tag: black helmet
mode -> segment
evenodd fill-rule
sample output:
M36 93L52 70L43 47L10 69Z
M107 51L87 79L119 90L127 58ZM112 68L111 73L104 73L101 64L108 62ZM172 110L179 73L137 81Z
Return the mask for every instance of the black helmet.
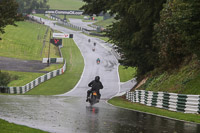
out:
M97 75L95 78L95 81L99 81L100 79L99 75L98 77Z

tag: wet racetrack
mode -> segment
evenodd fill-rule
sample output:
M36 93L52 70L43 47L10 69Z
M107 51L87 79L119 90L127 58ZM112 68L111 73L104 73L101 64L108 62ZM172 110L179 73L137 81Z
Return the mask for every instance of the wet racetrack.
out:
M1 118L17 123L44 130L51 132L64 133L122 133L173 133L196 133L200 132L200 125L197 124L178 121L138 112L119 108L114 107L108 104L103 100L98 104L91 106L87 103L86 103L84 98L72 97L66 96L62 97L58 96L0 96L0 114Z
M91 44L87 44L88 37L78 32L68 30L59 26L54 26L52 22L46 20L45 23L53 28L66 33L74 33L74 40L79 48L84 58L85 66L82 77L79 82L71 92L57 96L46 96L12 95L0 95L0 118L4 119L8 121L51 132L62 133L200 133L200 125L193 123L179 121L143 113L119 108L112 106L106 103L106 100L119 93L125 91L123 87L120 87L119 79L117 70L118 68L118 63L116 59L109 50L105 48L104 44L100 44L95 38L92 38L92 42L97 42L97 50L94 52L91 51ZM95 75L100 75L104 88L101 92L102 96L102 100L98 104L91 106L85 102L86 91L88 90L87 84L93 79ZM102 61L100 65L97 65L95 61L98 56Z

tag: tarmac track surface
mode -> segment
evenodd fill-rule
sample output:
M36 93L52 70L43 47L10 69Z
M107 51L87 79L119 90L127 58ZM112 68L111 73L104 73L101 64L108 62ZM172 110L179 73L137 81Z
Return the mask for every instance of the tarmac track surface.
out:
M42 73L46 73L49 71L39 71L45 68L46 66L47 68L47 64L42 63L42 61L32 60L23 60L12 58L4 57L0 57L0 69L3 70L15 71L28 72Z
M77 32L66 29L59 26L53 26L52 21L45 21L45 24L61 32L74 34L74 40L81 52L84 58L85 66L84 71L80 80L73 90L65 94L57 96L24 96L0 95L0 118L19 124L26 125L30 127L38 128L49 132L64 133L123 133L121 132L131 133L194 133L200 132L200 125L195 123L183 122L143 113L114 107L106 103L106 100L117 94L122 93L135 83L133 80L125 84L120 85L117 71L118 63L116 59L103 43L98 42L98 40L90 37L93 42L97 42L96 51L92 53L92 43L87 43L88 37L78 32ZM98 104L91 106L85 102L86 91L90 88L87 87L88 82L92 80L96 75L100 75L104 88L101 92L102 96L102 100ZM96 61L97 56L101 59L101 63L97 66Z

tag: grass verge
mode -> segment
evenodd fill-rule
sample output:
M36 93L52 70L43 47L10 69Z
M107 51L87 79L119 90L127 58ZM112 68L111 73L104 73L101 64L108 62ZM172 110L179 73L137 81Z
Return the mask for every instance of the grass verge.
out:
M2 38L0 48L1 49L0 56L15 58L31 60L41 60L42 58L40 55L42 48L42 44L45 32L47 28L46 26L32 22L25 21L23 22L19 22L15 23L18 25L17 27L13 26L7 26L5 29L5 34L1 35Z
M50 34L52 38L53 31L50 30L52 29L49 29L47 34L46 39L45 45L42 52L42 57L44 58L48 58L48 53L51 59L52 58L60 58L59 48L51 43L49 43L50 39ZM49 50L50 47L50 52ZM51 31L51 35L50 33Z
M140 89L150 91L162 91L175 93L184 94L189 94L200 95L200 65L199 61L194 59L193 61L192 61L188 64L183 66L179 69L168 72L162 73L155 76L149 76L148 79L145 84L144 84L137 89Z
M187 121L191 122L200 123L200 115L198 114L187 114L179 112L175 112L162 109L154 107L150 107L142 104L137 103L133 103L128 101L121 97L115 97L113 98L108 101L109 103L119 107L121 107L125 108L139 111L144 112L151 113L157 115L159 115L175 119Z
M44 73L38 73L24 72L10 71L1 70L3 71L1 72L6 72L10 74L12 78L13 77L17 77L7 85L10 87L17 86L22 86L26 84L39 77L40 76L44 75Z
M80 78L83 70L84 65L84 61L82 56L78 48L74 42L73 39L63 39L63 43L64 45L62 49L61 50L63 54L63 56L66 60L67 65L67 69L64 74L60 75L55 78L53 78L39 85L30 91L25 94L30 95L53 95L62 94L70 90L76 85Z
M51 71L56 70L62 68L63 64L49 64L51 65L41 70L42 71Z
M21 132L26 133L48 133L46 132L38 129L30 128L25 126L19 125L13 124L15 123L10 123L4 120L0 119L0 130L1 130L0 132L3 133L23 133Z
M135 77L137 69L132 67L129 67L127 68L121 65L120 65L118 70L119 72L120 82L125 82L132 79L134 77Z
M110 25L114 22L117 21L113 18L109 18L111 19L102 20L95 23L93 24L99 26L100 26L105 28Z

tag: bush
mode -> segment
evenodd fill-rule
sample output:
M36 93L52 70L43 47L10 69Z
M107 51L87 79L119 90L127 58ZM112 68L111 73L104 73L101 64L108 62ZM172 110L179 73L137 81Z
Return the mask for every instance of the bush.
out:
M10 77L9 73L5 72L1 72L0 70L0 86L7 86L11 80L11 75Z

